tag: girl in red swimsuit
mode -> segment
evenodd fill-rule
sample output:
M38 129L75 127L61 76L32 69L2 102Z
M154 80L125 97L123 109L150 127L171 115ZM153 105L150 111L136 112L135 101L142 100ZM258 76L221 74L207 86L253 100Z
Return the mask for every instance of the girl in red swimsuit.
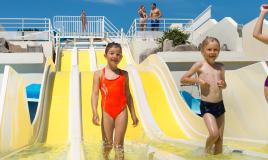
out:
M122 49L120 44L112 42L108 44L105 50L105 55L104 55L107 60L107 66L100 70L95 72L93 80L92 101L92 108L93 116L92 120L95 125L100 125L99 122L100 120L97 111L99 91L100 89L102 98L101 104L102 108L102 118L101 125L104 151L103 154L105 159L108 159L111 150L114 145L115 152L115 159L120 160L124 159L124 152L123 148L124 138L127 127L128 119L127 106L128 106L133 122L133 126L136 127L138 123L138 120L134 109L133 100L130 92L129 85L128 73L126 71L122 70L117 67L122 58Z
M260 41L266 44L268 44L268 36L262 33L263 22L268 11L268 4L263 4L262 6L261 4L260 10L260 14L258 18L257 22L254 29L253 36ZM268 75L264 83L264 93L267 103L268 103Z

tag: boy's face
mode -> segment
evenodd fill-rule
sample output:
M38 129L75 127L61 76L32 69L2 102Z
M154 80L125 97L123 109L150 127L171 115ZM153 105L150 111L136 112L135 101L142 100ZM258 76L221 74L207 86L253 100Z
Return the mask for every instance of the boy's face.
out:
M112 66L114 67L118 67L117 66L120 62L122 58L122 56L121 49L118 47L113 47L109 49L107 53L107 54L104 55L107 60L107 63Z
M220 51L220 47L218 43L216 41L212 41L208 43L204 48L202 52L203 55L206 61L210 64L214 64L216 59L218 56Z

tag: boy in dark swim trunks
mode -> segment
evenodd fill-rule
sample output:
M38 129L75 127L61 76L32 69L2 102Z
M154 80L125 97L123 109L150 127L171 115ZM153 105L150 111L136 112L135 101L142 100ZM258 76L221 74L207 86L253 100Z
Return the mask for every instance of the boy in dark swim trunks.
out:
M181 79L181 83L186 84L199 84L201 88L201 102L200 106L201 114L208 129L209 135L207 139L206 144L205 152L211 154L218 154L222 153L223 135L225 118L224 116L225 110L222 98L222 89L226 89L225 74L224 67L222 63L215 62L215 61L219 54L220 50L220 43L216 38L212 37L207 37L202 43L201 52L205 61L197 62L192 66L190 70L185 73ZM196 73L198 74L198 78L193 78L192 75ZM211 150L215 144L214 151Z

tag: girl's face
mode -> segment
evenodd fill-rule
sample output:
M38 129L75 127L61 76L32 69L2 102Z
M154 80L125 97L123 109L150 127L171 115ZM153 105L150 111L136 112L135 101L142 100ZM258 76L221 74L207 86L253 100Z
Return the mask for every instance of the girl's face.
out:
M205 46L204 47L202 53L206 61L210 64L214 64L216 59L218 56L220 51L220 47L218 43L215 41L210 41L212 42L207 42L209 43Z
M112 49L111 47L105 55L104 55L107 60L108 65L110 65L112 67L117 67L117 66L120 62L122 58L122 56L121 49L118 47L112 47Z

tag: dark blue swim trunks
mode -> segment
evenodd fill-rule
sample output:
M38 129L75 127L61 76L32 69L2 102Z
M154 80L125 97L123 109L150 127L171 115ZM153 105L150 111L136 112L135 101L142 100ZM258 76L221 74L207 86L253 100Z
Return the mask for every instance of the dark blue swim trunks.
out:
M151 20L151 27L154 28L158 28L159 26L160 21L157 19L153 20Z
M221 101L217 103L206 102L201 100L200 105L201 116L203 117L205 113L209 113L216 117L217 118L221 116L221 115L225 113L225 109L223 101Z

